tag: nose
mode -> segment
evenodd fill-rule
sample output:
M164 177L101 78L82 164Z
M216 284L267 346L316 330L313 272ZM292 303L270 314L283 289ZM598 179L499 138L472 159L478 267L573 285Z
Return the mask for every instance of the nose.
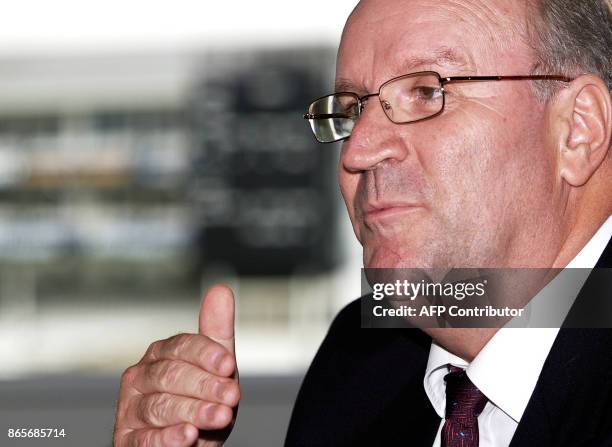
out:
M381 163L389 160L402 161L407 155L406 145L399 136L399 126L391 122L384 113L380 103L373 98L364 110L352 131L350 138L344 142L340 162L342 168L351 173L373 170Z

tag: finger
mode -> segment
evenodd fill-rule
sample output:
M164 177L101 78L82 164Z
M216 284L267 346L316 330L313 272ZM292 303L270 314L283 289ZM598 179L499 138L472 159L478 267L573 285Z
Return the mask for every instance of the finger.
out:
M189 447L195 443L198 437L198 429L190 424L182 424L161 429L153 428L145 428L128 432L125 436L119 447Z
M202 430L220 430L230 425L233 417L233 410L227 406L195 399L163 393L147 394L141 399L134 400L132 413L138 418L136 427L167 427L187 422Z
M224 285L215 285L208 290L202 302L199 317L199 333L213 339L221 344L233 353L235 352L234 347L234 326L235 304L234 296L232 290L228 287Z
M233 407L237 404L240 398L240 392L238 384L234 379L216 376L190 364L179 360L162 360L141 365L142 372L137 374L133 386L143 394L162 393L184 396L211 402L224 404Z
M208 371L220 376L230 377L234 372L236 367L234 356L224 346L205 336L197 334L180 334L167 339L155 342L150 346L146 356L149 361L166 360L181 360L192 364L206 371Z

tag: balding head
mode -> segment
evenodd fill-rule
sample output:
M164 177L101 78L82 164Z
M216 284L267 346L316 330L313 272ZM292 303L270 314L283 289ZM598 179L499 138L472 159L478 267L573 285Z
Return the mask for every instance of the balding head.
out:
M389 121L374 97L369 101L343 148L339 169L341 187L356 234L364 247L364 262L367 267L528 266L548 266L556 264L565 241L579 217L584 188L601 166L610 141L610 95L605 83L595 75L586 75L566 84L553 101L542 101L532 81L511 81L449 84L444 87L445 109L439 116L417 123L398 125ZM362 95L378 91L381 84L394 77L417 71L437 71L441 76L526 75L541 63L541 53L531 37L531 5L528 1L478 0L364 0L358 5L346 25L338 57L337 80L342 88ZM373 215L368 209L393 206L406 205L398 211ZM600 218L591 216L591 228Z

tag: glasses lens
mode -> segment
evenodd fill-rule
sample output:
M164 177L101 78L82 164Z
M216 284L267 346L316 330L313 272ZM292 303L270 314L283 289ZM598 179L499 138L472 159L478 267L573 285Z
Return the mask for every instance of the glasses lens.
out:
M314 134L319 142L326 143L338 141L349 137L351 133L358 115L359 101L357 95L346 93L340 93L327 96L317 100L310 105L308 113L315 117L309 120Z
M391 121L395 123L405 123L419 120L433 116L442 111L444 105L443 88L437 75L427 73L407 76L392 80L382 86L380 92L380 101L385 112Z

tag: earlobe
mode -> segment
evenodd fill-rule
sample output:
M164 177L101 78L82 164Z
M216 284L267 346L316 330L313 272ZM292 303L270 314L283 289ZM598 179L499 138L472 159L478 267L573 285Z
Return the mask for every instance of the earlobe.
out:
M609 91L605 83L599 78L593 75L584 75L575 79L565 91L558 95L556 107L558 112L558 119L562 121L562 125L557 128L562 131L557 133L558 138L560 173L561 177L569 184L576 187L585 185L600 166L609 151L612 131L612 105Z

